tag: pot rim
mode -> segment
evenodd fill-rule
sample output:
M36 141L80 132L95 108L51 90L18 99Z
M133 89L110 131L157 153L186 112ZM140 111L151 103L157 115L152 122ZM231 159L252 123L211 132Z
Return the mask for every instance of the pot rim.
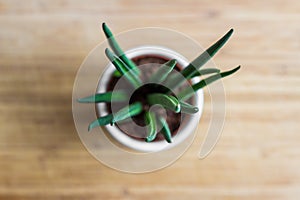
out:
M164 140L159 141L155 141L148 143L147 142L135 139L129 136L122 131L116 126L101 126L104 132L108 134L111 142L117 146L126 147L122 149L124 150L135 151L144 153L155 152L167 149L172 148L186 140L192 134L197 127L203 110L204 98L203 89L197 91L195 96L192 98L199 110L197 113L187 115L181 123L177 133L172 139L172 143L168 143ZM155 55L164 57L170 59L176 59L179 65L185 68L189 63L185 57L178 53L170 49L160 46L146 45L133 48L125 52L125 53L129 59L143 55ZM109 82L111 76L115 70L115 69L112 63L109 63L105 69L98 83L97 92L106 92L106 87ZM96 104L96 111L98 114L105 115L109 113L105 109L105 104ZM192 83L198 82L199 78L198 77L191 80Z

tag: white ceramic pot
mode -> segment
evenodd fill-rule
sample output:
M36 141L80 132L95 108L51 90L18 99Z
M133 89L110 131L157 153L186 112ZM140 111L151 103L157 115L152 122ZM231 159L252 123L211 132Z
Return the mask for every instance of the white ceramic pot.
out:
M198 107L199 111L195 114L191 114L186 116L181 123L180 127L178 131L170 144L163 140L161 141L155 141L148 143L147 142L135 139L129 136L123 132L116 126L111 126L109 125L102 127L114 144L115 144L128 150L133 150L137 152L155 152L170 148L172 148L186 140L187 138L192 136L197 126L202 113L204 98L202 90L199 90L193 98L194 105ZM143 46L136 48L132 49L126 52L127 57L131 59L137 57L144 55L155 55L169 59L176 59L179 65L184 67L188 65L189 62L181 55L169 49L163 47L155 46ZM106 92L106 87L109 82L112 75L116 68L111 64L109 64L102 75L99 81L98 85L97 92ZM96 104L96 112L102 116L108 114L105 110L105 104ZM199 80L195 79L191 81L194 83Z

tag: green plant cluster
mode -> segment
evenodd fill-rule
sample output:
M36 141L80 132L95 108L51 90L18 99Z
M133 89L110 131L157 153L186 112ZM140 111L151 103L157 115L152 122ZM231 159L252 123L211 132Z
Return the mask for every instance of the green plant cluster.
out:
M195 95L195 92L211 83L234 73L240 69L240 66L228 71L222 72L216 68L212 68L200 69L210 58L214 56L219 49L224 45L233 33L233 29L231 29L221 38L196 58L178 74L170 74L178 62L174 59L170 60L162 65L156 72L151 75L150 82L163 83L172 91L182 85L185 80L189 80L195 77L205 75L208 77L203 78L198 82L188 87L182 89L174 96L168 92L164 93L160 93L142 94L146 96L147 102L150 106L158 104L165 108L177 113L182 112L182 113L193 114L198 112L198 108L186 102L186 100ZM102 28L112 50L107 48L105 51L106 56L115 67L116 69L114 76L124 76L134 89L137 89L143 85L140 76L141 72L132 60L128 58L117 42L111 31L105 23L103 23ZM120 122L143 112L143 106L141 102L134 102L124 107L115 113L100 117L88 125L88 130L98 126L113 125L117 122ZM148 128L148 133L145 139L146 142L151 142L156 138L157 132L157 127L162 127L161 133L162 132L167 142L172 143L171 132L167 122L163 117L158 116L153 112L146 110L144 118ZM128 96L125 91L109 91L105 93L97 93L91 96L78 99L78 102L83 103L94 103L113 102L128 101Z

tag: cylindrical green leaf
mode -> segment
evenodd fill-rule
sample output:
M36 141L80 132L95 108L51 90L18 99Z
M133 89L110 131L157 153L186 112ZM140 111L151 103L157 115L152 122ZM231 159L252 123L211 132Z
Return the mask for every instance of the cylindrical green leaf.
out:
M128 99L128 97L124 91L108 91L110 92L102 93L97 93L94 95L93 95L86 97L78 99L77 101L81 103L92 103L109 102L119 102L124 101Z
M171 136L171 132L168 125L166 121L162 116L161 118L160 116L159 121L162 127L162 130L161 131L165 139L168 143L171 143L172 141Z
M180 72L186 79L189 79L194 76L194 75L200 68L201 67L216 54L221 47L226 43L232 34L233 33L233 29L230 29L224 36L211 46L204 52L201 54L195 59L184 69ZM178 75L175 77L166 84L174 89L182 84L185 79L182 79L180 75Z
M113 74L114 77L121 77L123 75L117 70L115 70Z
M192 114L197 113L199 110L199 108L185 102L181 101L180 102L181 108L181 112L183 113Z
M116 122L121 121L133 116L137 115L141 113L143 108L142 109L142 104L140 102L136 102L132 104L125 107L121 109L115 113L113 115L112 124L114 124Z
M98 126L102 126L110 124L113 118L113 116L114 115L111 114L101 117L89 124L88 128L88 132L89 131L94 128Z
M111 31L105 23L103 23L102 26L103 31L108 40L110 46L114 52L125 64L129 66L129 68L134 70L135 74L136 72L138 76L140 73L139 69L137 68L133 61L128 58L117 42L114 36Z
M175 59L173 59L169 61L160 66L160 68L150 77L149 81L155 83L161 83L166 79L169 74L174 68L176 66L177 62Z
M146 142L150 142L154 140L156 137L157 133L156 118L154 113L150 111L147 111L145 114L145 118L147 126L148 129L146 130L148 131L147 136L145 139Z
M106 55L108 58L120 73L125 76L126 79L136 88L140 87L142 83L142 82L138 76L133 73L133 70L132 70L121 60L115 55L107 48L105 51Z
M220 69L214 68L207 68L205 69L201 69L194 74L191 78L195 78L194 77L206 75L214 73L220 73Z
M165 108L169 109L177 113L180 112L180 104L177 99L173 96L160 93L159 93L148 94L147 99L148 103L151 105L159 104Z
M181 92L177 95L178 99L183 100L187 99L194 95L195 91L196 91L215 81L230 75L234 73L240 69L240 66L237 67L231 70L213 75L193 85L192 86L192 90L189 88L187 88Z

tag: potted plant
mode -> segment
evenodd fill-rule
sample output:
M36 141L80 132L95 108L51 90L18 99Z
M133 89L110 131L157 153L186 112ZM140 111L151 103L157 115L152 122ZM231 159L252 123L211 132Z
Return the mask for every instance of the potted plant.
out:
M130 149L142 152L148 152L157 151L175 146L185 140L193 131L198 124L198 120L201 114L203 103L203 97L202 88L215 81L230 75L239 70L240 66L228 71L222 72L216 68L212 68L200 69L204 64L223 46L233 33L233 28L229 31L220 39L190 63L182 56L171 50L162 47L152 46L137 47L125 53L120 47L112 33L104 22L102 27L106 37L112 50L106 48L105 53L110 62L99 81L97 91L90 96L78 99L79 103L94 103L97 115L97 119L88 125L88 131L98 126L100 126L105 129L107 134L114 142Z

